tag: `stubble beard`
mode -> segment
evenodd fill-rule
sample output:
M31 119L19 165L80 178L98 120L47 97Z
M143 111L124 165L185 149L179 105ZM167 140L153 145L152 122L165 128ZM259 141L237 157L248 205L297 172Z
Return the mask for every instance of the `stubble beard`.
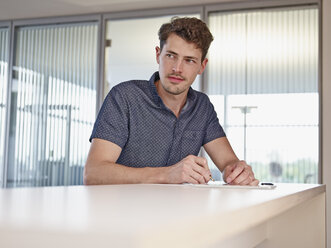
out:
M168 93L172 95L179 95L183 93L184 91L185 93L185 89L181 89L178 87L172 88L174 87L168 86L169 87L165 86L162 86L164 90Z

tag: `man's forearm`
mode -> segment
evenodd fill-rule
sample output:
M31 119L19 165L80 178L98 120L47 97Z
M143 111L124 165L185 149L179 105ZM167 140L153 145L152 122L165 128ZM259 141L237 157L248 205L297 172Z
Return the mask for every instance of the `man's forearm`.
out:
M153 168L149 167L139 168L135 168L122 165L115 163L104 162L97 165L92 165L86 164L84 171L84 184L87 185L112 184L124 184L147 183L167 183L166 173L167 167L163 167Z

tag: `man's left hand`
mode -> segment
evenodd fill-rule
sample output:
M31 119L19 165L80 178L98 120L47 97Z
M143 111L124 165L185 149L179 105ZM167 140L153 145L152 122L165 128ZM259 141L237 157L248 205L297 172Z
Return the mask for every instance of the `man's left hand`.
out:
M256 179L252 170L252 167L249 165L244 161L238 161L234 163L226 166L223 172L223 178L226 183L233 185L248 185L255 186L259 184L259 180Z

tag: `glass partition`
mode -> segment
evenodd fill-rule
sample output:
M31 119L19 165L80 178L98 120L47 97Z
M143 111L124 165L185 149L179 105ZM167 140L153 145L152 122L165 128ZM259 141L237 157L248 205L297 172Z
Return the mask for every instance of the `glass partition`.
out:
M253 167L257 178L263 181L313 183L318 183L319 143L319 114L318 71L318 8L310 6L297 8L275 9L266 9L255 11L209 13L209 25L215 39L211 46L209 53L208 81L206 85L206 89L216 107L220 119L231 143L239 158L247 160Z
M13 80L11 92L11 112L9 136L9 155L7 177L7 187L34 186L46 186L82 184L83 176L83 169L90 145L88 140L95 120L97 76L97 51L98 23L89 23L20 27L16 29L15 57L13 71Z

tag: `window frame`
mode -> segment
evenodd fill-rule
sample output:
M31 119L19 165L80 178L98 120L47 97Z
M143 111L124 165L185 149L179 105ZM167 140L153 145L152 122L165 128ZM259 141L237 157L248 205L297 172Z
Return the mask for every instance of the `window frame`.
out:
M11 72L12 68L12 58L13 41L12 43L13 37L13 23L10 21L0 21L0 28L7 28L8 30L8 46L9 50L7 59L8 63L7 74L8 75L7 82L7 99L6 103L7 107L5 111L5 120L6 120L4 124L5 126L4 128L5 132L4 143L3 156L4 154L3 160L3 164L0 164L0 168L1 172L0 174L2 177L0 183L0 187L1 187L5 188L7 184L7 177L8 155L9 133L10 109L10 105L11 101L10 93L12 82Z

